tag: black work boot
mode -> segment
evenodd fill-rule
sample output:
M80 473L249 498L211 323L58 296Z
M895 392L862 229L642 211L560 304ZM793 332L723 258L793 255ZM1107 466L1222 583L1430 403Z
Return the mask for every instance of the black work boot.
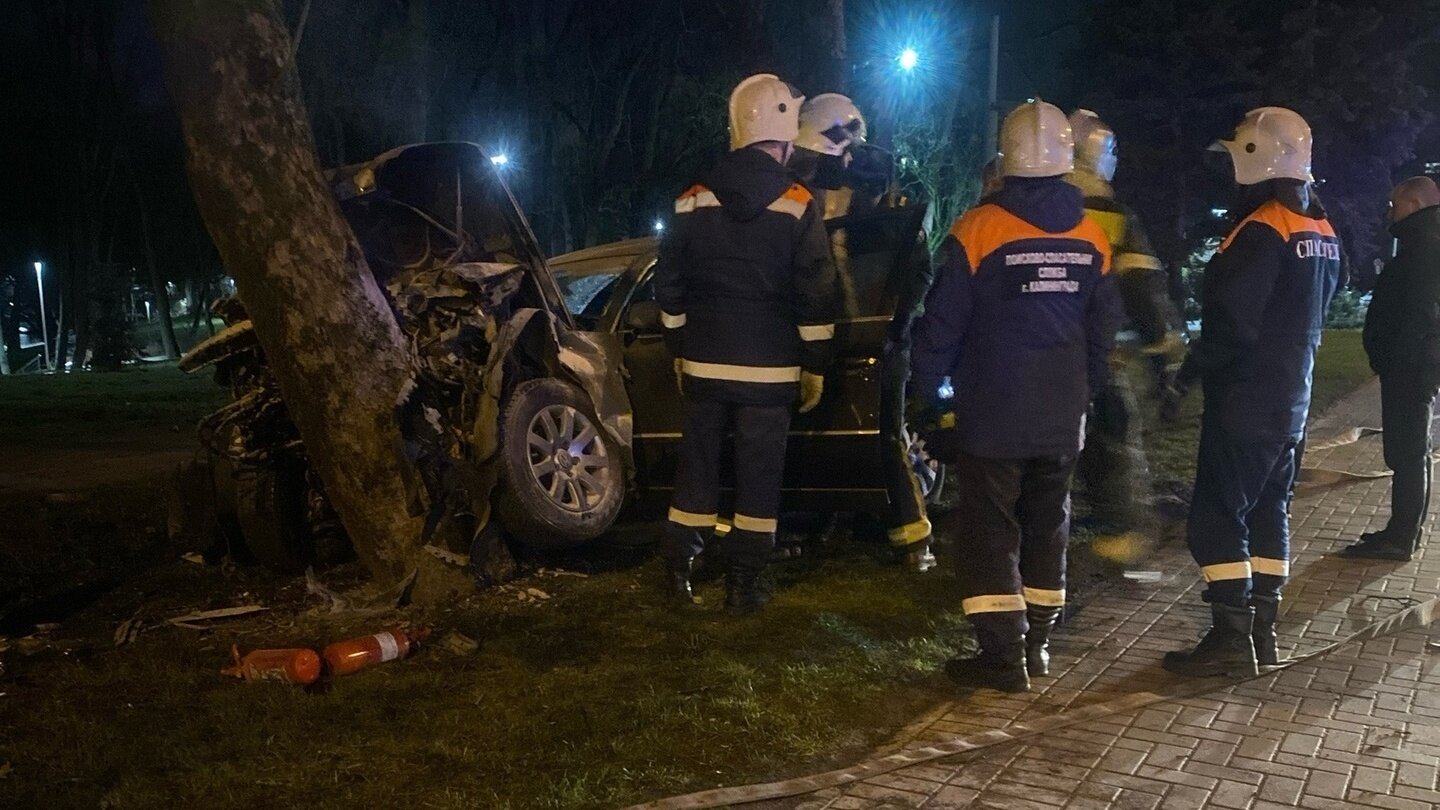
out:
M1048 607L1029 605L1026 612L1029 628L1025 637L1025 664L1029 676L1037 677L1048 675L1049 656L1048 651L1048 642L1051 631L1063 611L1062 607Z
M1192 677L1229 676L1252 676L1258 674L1255 646L1252 637L1254 626L1254 609L1248 606L1240 607L1217 602L1212 603L1212 625L1194 650L1169 652L1165 655L1162 665L1169 672Z
M1278 614L1278 609L1281 599L1279 595L1267 595L1251 594L1250 603L1254 613L1252 637L1257 664L1261 666L1274 666L1279 664L1279 654L1275 626Z
M760 584L760 577L764 567L741 563L737 564L733 559L726 575L726 610L732 614L741 615L752 613L762 608L770 601L770 596Z
M770 601L770 595L761 587L760 578L768 561L773 544L773 537L749 532L733 531L726 538L726 610L733 614L742 615L757 611Z
M931 549L931 540L928 536L926 539L899 548L901 563L907 570L918 573L926 573L937 566L937 559Z
M1388 530L1362 534L1358 542L1346 547L1339 552L1339 556L1350 559L1372 559L1407 562L1411 560L1416 549L1419 532L1405 540Z
M970 658L957 658L948 660L944 668L947 676L959 686L970 688L987 688L1009 693L1022 693L1028 691L1030 684L1026 666L1025 646L1021 644L1011 644L993 651L982 648L978 656Z
M681 606L699 605L702 601L694 595L690 581L695 553L702 545L690 537L667 533L662 548L661 556L664 564L663 589L668 601Z

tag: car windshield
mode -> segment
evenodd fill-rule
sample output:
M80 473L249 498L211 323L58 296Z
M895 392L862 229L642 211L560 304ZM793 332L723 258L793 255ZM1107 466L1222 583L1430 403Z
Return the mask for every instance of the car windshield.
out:
M551 267L561 287L566 307L584 327L593 328L597 325L621 276L621 271L579 273L569 272L563 267Z

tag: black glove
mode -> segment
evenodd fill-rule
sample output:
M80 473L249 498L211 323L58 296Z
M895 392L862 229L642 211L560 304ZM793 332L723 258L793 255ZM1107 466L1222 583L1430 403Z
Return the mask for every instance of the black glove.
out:
M1093 401L1096 429L1109 438L1116 441L1123 440L1128 430L1130 414L1123 397L1112 387L1107 386Z

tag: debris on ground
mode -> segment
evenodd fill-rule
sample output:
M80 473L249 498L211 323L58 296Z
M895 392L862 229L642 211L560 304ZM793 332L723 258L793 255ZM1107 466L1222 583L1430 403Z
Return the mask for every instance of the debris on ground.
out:
M587 578L591 575L582 572L554 569L550 569L541 567L536 572L537 575L557 577L566 576L580 578Z
M189 629L202 630L212 629L213 625L198 623L238 617L268 610L269 608L259 605L245 605L235 607L201 611L167 620L172 625Z
M457 656L467 656L476 653L479 649L480 645L478 641L460 632L451 630L440 639L438 646Z
M320 656L313 650L308 648L264 649L254 650L241 658L237 645L232 645L233 666L221 670L221 674L249 681L276 680L303 686L311 685L319 679L322 669Z
M193 551L182 555L180 559L184 561L205 566L206 562L204 555L198 552Z
M113 637L114 646L119 648L135 641L145 628L144 623L137 615L121 623L117 628Z
M432 628L423 627L409 631L399 628L371 635L334 642L326 646L321 654L331 677L347 675L378 664L406 657L418 648L418 643L430 635Z
M1136 582L1145 582L1149 583L1161 581L1163 575L1161 571L1138 570L1128 570L1123 573L1125 579Z
M405 578L395 585L377 594L342 595L323 585L315 575L313 569L306 569L306 592L329 601L329 613L382 613L392 611L408 603L411 590L416 580L418 569L413 569Z
M452 551L430 544L423 545L423 550L442 562L459 567L468 568L471 561L470 555Z

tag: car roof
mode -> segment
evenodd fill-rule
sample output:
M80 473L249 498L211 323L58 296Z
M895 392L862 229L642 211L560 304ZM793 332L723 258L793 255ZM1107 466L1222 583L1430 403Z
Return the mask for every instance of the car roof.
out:
M627 264L640 256L654 252L658 244L658 239L654 237L640 237L596 246L560 255L550 259L549 263L552 267L604 259L610 259ZM603 272L603 266L598 264L594 267L593 272ZM583 268L575 268L579 272Z

